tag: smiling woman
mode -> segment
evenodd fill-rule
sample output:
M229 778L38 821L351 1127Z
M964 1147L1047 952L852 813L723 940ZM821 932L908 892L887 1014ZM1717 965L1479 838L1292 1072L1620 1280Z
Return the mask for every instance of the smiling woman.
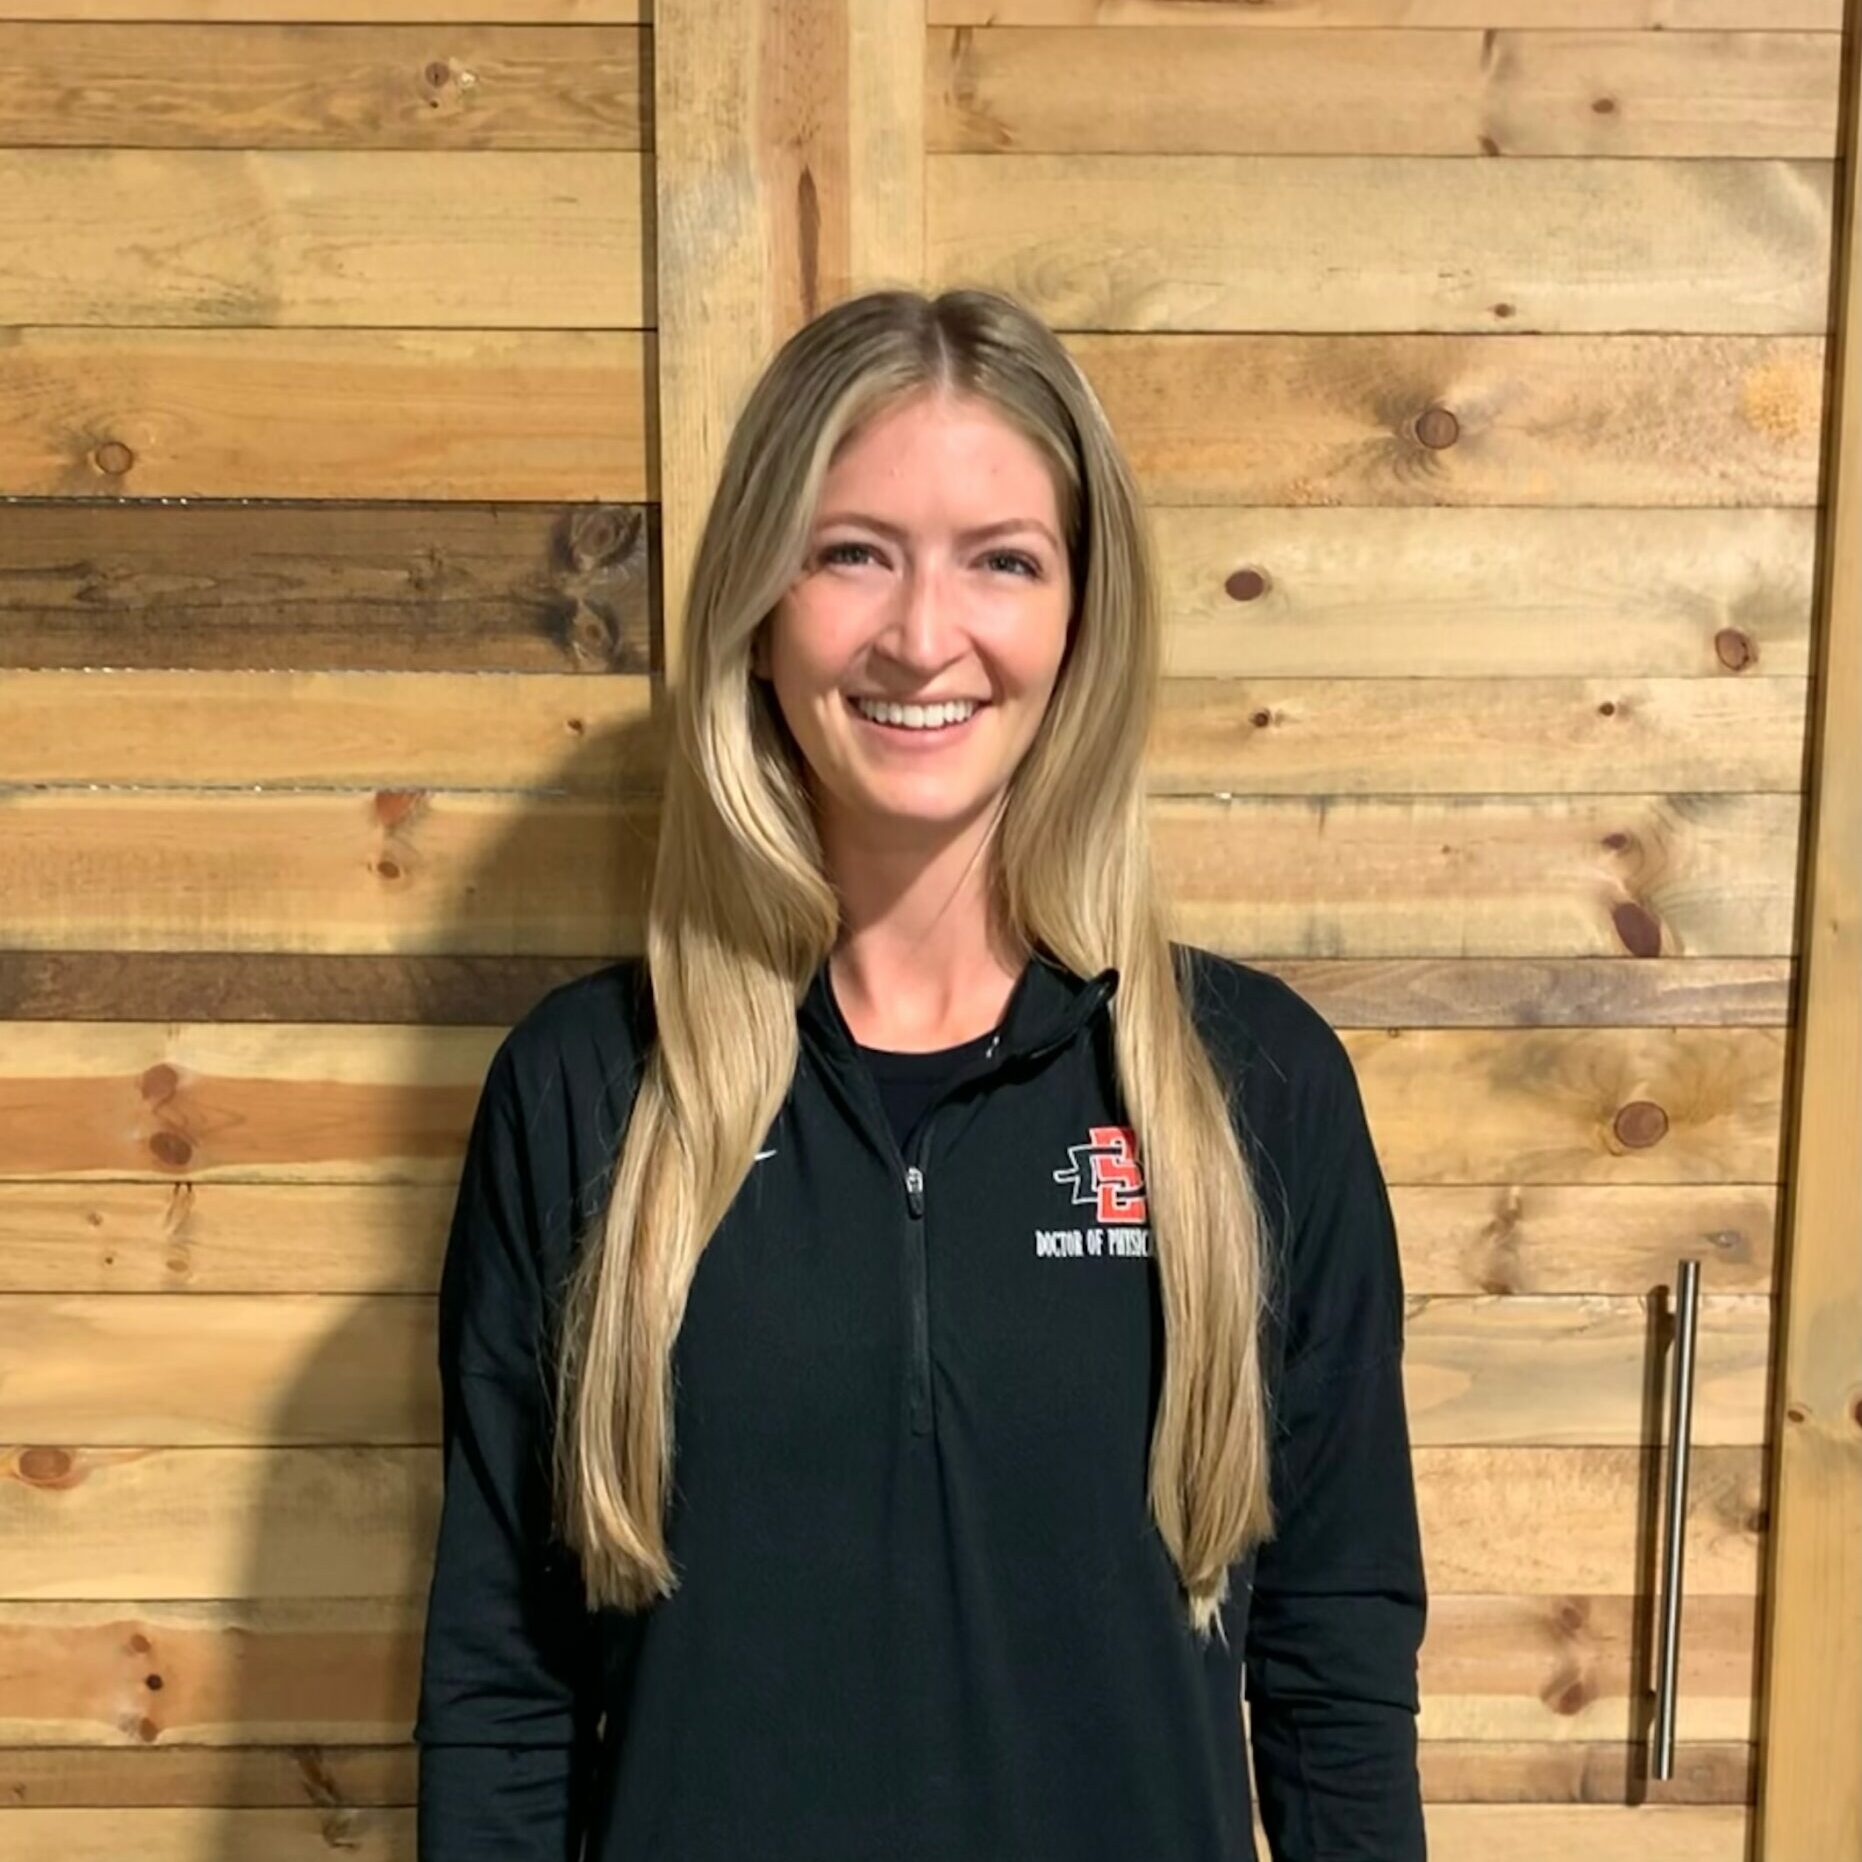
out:
M1245 1663L1263 1817L1284 1856L1420 1861L1415 1675L1425 1604L1401 1378L1401 1284L1388 1201L1345 1049L1319 1013L1266 973L1173 940L1151 873L1143 761L1162 665L1150 543L1131 474L1092 389L1054 332L1011 297L878 291L824 311L771 360L735 425L692 573L645 955L554 992L512 1031L486 1085L455 1220L442 1301L448 1471L419 1713L422 1862L541 1857L668 1855L690 1862L1015 1857L1018 1862L1237 1862L1253 1853L1239 1698Z

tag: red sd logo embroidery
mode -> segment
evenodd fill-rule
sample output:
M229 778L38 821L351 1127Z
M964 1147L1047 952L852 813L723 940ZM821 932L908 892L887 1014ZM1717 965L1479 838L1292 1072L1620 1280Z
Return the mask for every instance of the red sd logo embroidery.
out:
M1108 1125L1090 1127L1088 1144L1068 1147L1070 1167L1053 1172L1054 1181L1072 1186L1072 1203L1094 1205L1099 1224L1142 1224L1148 1219L1142 1167L1136 1154L1136 1134L1132 1127Z

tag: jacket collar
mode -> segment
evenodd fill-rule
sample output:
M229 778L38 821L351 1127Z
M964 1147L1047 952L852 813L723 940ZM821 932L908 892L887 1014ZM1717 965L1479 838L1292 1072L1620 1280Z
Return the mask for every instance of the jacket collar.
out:
M991 1052L997 1060L1026 1059L1041 1055L1072 1037L1117 990L1119 970L1109 966L1089 978L1079 975L1039 948L1030 957L1009 998L1000 1027L1001 1041ZM798 1014L802 1027L813 1034L824 1050L842 1061L852 1061L856 1046L834 995L825 959L810 981Z

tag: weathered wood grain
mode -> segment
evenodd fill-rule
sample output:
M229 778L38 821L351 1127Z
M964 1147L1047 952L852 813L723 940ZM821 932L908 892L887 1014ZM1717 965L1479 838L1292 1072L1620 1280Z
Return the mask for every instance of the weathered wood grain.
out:
M161 23L98 23L56 21L26 22L12 5L0 27L0 143L20 147L371 149L651 149L650 35L641 26L469 25L466 6L430 25L189 22L178 4ZM499 9L505 19L527 9Z
M0 495L441 499L641 502L658 497L648 438L653 338L640 331L481 330L33 329L0 330Z
M208 504L46 499L15 502L0 521L0 668L230 671L244 668L387 672L646 672L653 667L658 618L654 564L657 506L334 501Z
M1433 30L1300 28L1249 34L1196 22L1206 15L1276 14L1273 8L1181 8L1147 31L1115 33L1085 25L1032 32L1008 26L1016 7L990 9L1006 26L931 26L927 51L926 136L931 152L1645 157L1836 158L1841 39L1831 31L1607 31L1593 0L1564 17L1585 30L1500 30L1487 22L1506 8L1483 8L1482 24Z

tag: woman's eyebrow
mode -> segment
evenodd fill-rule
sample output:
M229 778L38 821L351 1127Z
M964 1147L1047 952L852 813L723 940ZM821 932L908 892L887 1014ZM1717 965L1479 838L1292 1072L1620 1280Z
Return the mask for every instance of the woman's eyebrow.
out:
M1058 550L1060 546L1057 538L1045 523L1032 517L1014 517L979 526L959 533L959 542L972 542L1015 531L1027 529L1038 531ZM822 526L835 523L858 524L879 532L898 542L905 542L905 532L887 521L864 513L847 511L822 515L817 521Z

